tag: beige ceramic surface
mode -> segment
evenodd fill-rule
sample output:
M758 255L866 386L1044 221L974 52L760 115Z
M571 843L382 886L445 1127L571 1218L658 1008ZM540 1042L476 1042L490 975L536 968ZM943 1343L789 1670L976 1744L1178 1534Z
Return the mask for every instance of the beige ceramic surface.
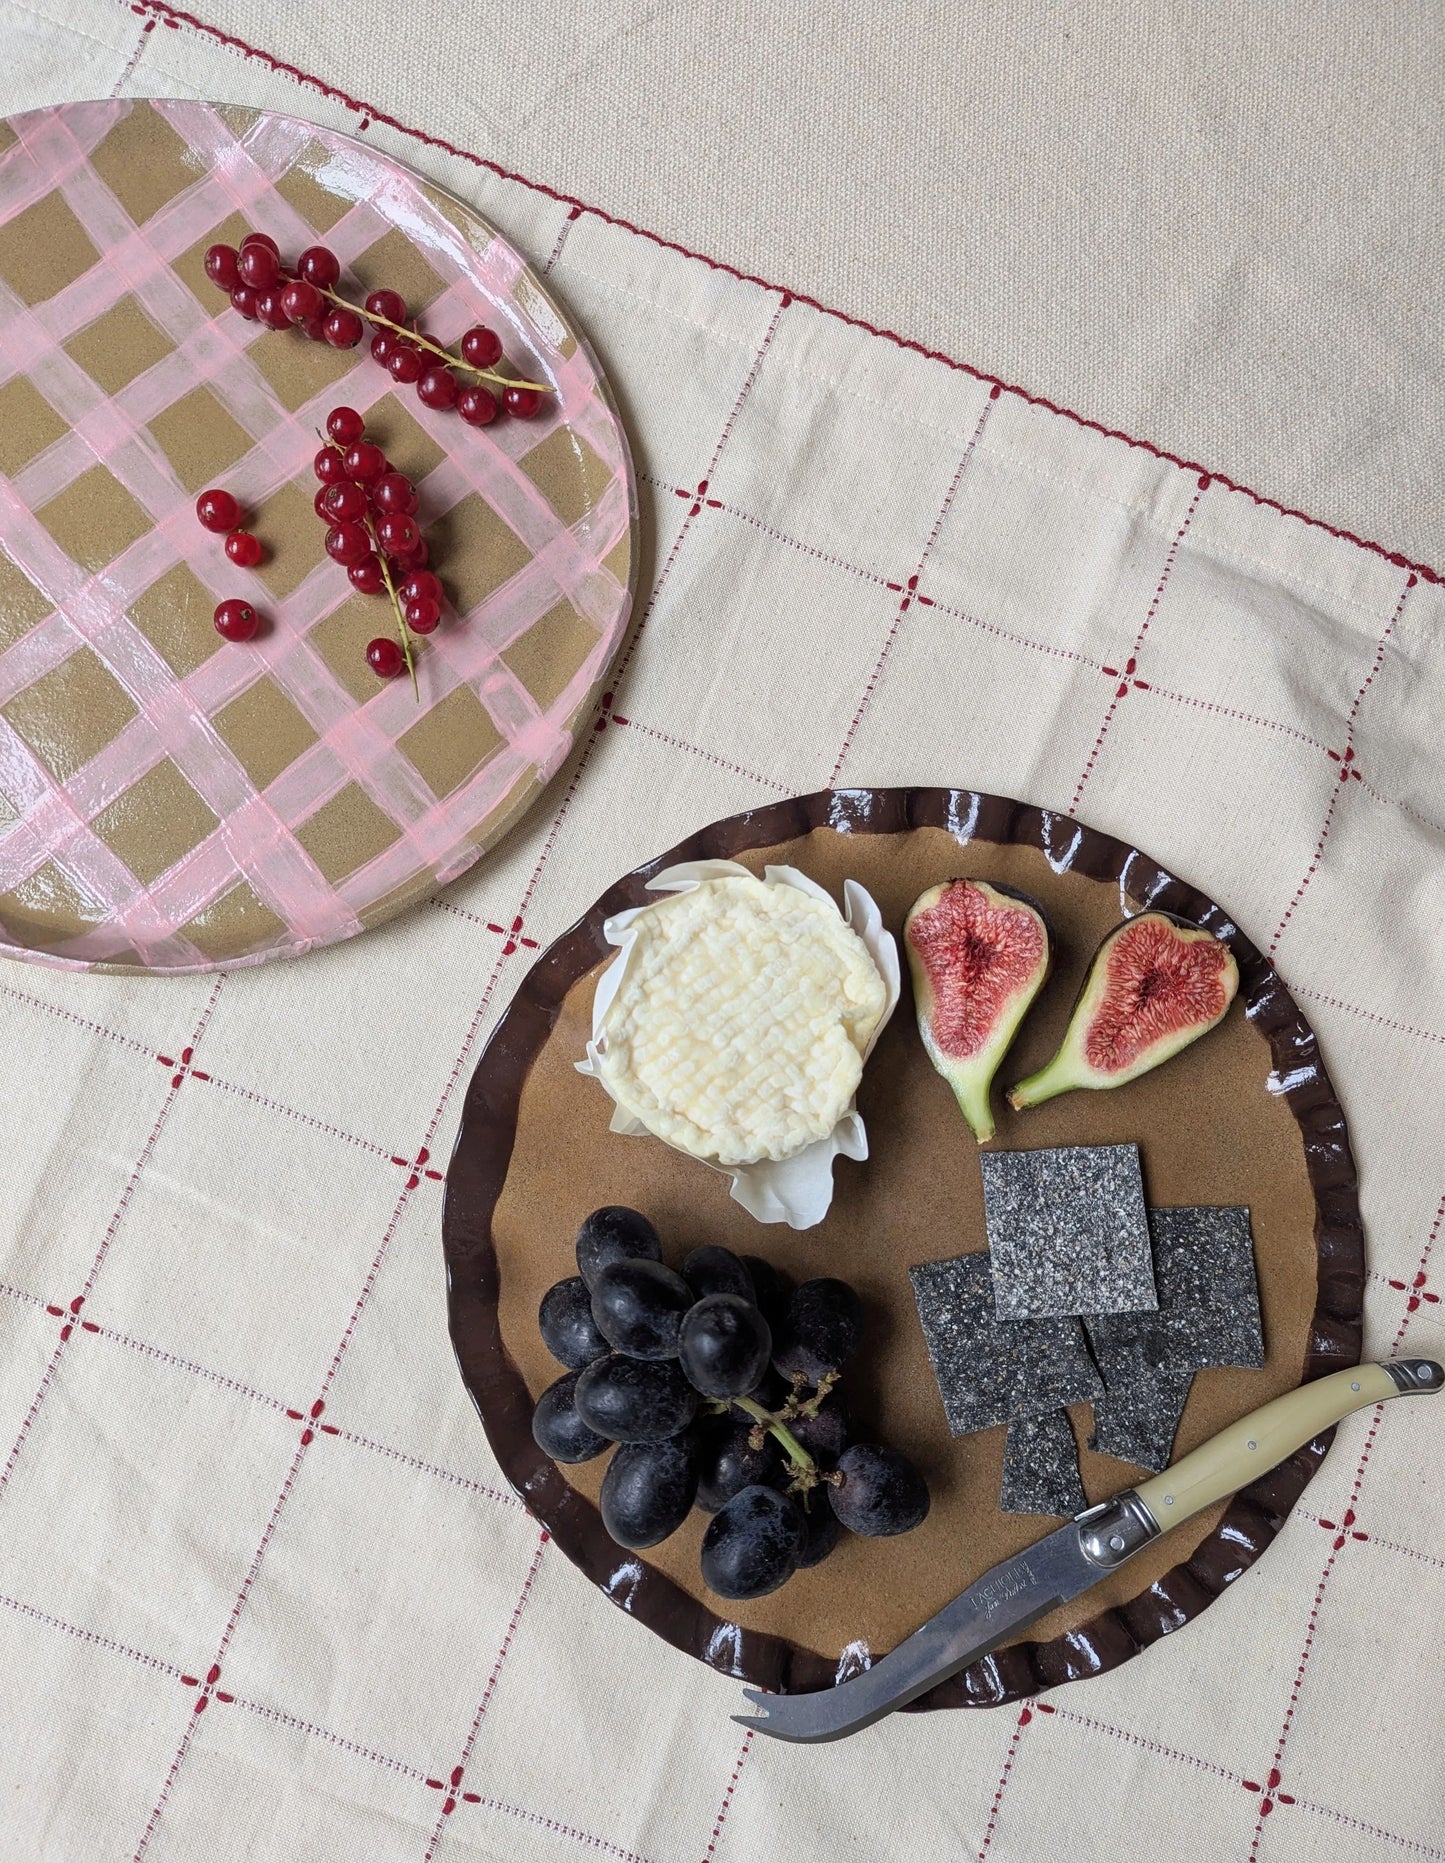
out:
M347 937L429 894L495 842L564 760L625 630L634 576L634 506L626 439L586 348L514 250L473 213L372 149L294 118L205 104L119 101L42 110L0 126L0 949L52 963L192 970L262 961ZM430 334L452 345L473 322L497 328L513 369L550 386L540 418L472 429L454 412L429 411L370 357L244 320L203 274L206 247L266 230L289 263L317 240L336 250L351 299L385 284L400 291ZM366 642L395 631L389 602L357 593L324 551L311 464L327 412L353 405L395 465L419 484L419 520L449 597L441 628L418 648L418 681L379 682L364 661ZM213 484L233 491L267 553L258 571L237 570L193 514L196 494ZM211 623L218 600L250 599L264 620L252 643L224 643Z

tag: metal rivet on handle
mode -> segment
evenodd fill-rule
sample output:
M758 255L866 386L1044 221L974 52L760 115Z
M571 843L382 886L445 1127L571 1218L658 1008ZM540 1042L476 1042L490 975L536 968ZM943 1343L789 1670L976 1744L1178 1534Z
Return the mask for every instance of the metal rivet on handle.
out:
M1254 1440L1250 1440L1247 1444L1247 1448L1252 1451L1257 1448L1257 1444Z
M1124 1537L1118 1534L1113 1534L1110 1538L1108 1543L1113 1551L1120 1552L1124 1550L1126 1543Z
M1171 1494L1164 1497L1164 1505L1172 1505L1174 1502L1174 1498Z
M1361 1389L1359 1381L1353 1381L1350 1388L1357 1393Z

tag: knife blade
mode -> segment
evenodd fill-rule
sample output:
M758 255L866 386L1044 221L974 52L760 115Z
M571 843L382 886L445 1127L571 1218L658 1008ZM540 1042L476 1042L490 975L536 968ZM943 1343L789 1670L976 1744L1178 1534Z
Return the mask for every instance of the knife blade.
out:
M859 1731L913 1700L1111 1574L1150 1542L1270 1469L1356 1409L1399 1395L1436 1392L1445 1387L1445 1368L1430 1359L1406 1359L1348 1368L1300 1387L1238 1420L1162 1473L1075 1517L1035 1544L996 1565L869 1669L827 1690L785 1696L747 1688L744 1695L760 1711L758 1716L734 1715L738 1724L789 1742L829 1742Z

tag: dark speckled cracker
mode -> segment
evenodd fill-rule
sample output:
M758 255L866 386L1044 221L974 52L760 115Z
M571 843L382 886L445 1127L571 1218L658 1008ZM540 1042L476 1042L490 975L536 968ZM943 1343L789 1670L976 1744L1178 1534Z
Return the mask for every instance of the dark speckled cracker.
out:
M1203 1207L1149 1210L1148 1217L1153 1243L1159 1307L1155 1313L1091 1313L1084 1323L1106 1385L1164 1370L1183 1372L1211 1366L1263 1366L1264 1345L1248 1209Z
M1137 1145L1127 1144L981 1153L984 1202L998 1317L1002 1320L1026 1320L1072 1314L1139 1311L1157 1306L1143 1186Z
M1082 1511L1087 1504L1080 1477L1075 1439L1067 1412L1058 1408L1035 1417L1017 1418L1008 1424L1000 1502L1002 1511L1070 1517Z
M1194 1375L1193 1370L1153 1372L1117 1381L1094 1404L1095 1433L1088 1439L1092 1449L1156 1472L1169 1466L1173 1444Z
M950 1430L955 1436L1095 1397L1104 1389L1077 1318L1065 1317L1026 1321L998 1320L988 1254L978 1253L908 1269Z

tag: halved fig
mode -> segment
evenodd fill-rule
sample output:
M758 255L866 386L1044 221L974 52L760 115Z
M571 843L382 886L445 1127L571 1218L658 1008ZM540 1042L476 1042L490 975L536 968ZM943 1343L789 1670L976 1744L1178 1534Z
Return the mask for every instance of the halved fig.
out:
M1024 1015L1047 977L1051 960L1048 926L1038 905L1009 888L978 880L958 879L927 889L912 906L904 924L905 944L913 980L918 1024L929 1059L951 1086L971 1130L981 1143L994 1136L989 1088Z
M1006 1096L1016 1110L1033 1106L1074 1088L1112 1088L1133 1080L1174 1055L1219 1023L1237 992L1239 977L1236 961L1227 946L1207 930L1154 910L1128 920L1107 935L1097 950L1058 1052L1043 1069L1017 1084Z

